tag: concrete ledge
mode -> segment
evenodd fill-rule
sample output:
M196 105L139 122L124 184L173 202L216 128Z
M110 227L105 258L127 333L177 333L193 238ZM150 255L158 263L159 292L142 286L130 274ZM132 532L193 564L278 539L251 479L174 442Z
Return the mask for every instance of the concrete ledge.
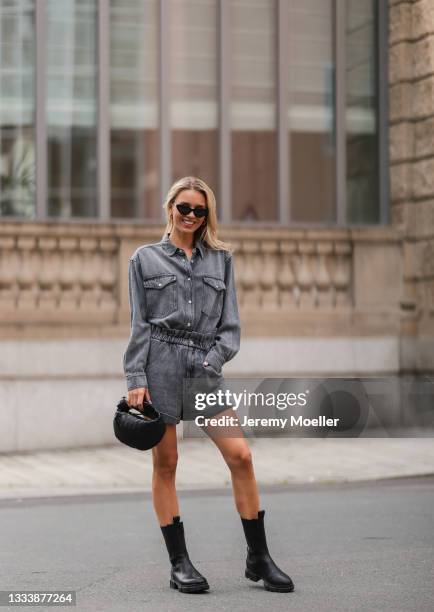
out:
M116 403L127 392L122 370L122 358L126 341L93 339L56 341L8 341L0 343L0 403L3 408L0 414L0 452L7 452L103 445L116 442L111 425ZM359 376L394 374L399 371L399 338L385 336L381 338L248 338L242 341L242 348L236 357L224 366L225 376L254 377L304 376L313 377L346 375Z
M242 349L234 359L225 366L225 373L230 374L234 369L240 376L249 375L261 376L272 375L293 376L297 375L320 376L351 374L357 376L399 372L399 338L391 336L384 337L338 338L249 338L242 341Z
M89 380L73 380L60 378L56 380L30 380L2 381L0 387L0 402L3 408L0 414L0 452L10 452L28 450L66 448L71 447L76 448L89 445L115 444L116 440L113 432L112 421L117 401L125 394L123 380L93 379Z
M392 336L366 337L331 337L327 338L297 337L280 338L260 337L242 339L240 351L234 359L225 365L225 373L245 375L254 372L264 376L273 373L277 375L291 372L315 374L353 372L358 374L380 372L397 372L399 368L399 338ZM59 377L66 378L123 377L122 360L126 345L125 340L81 339L65 340L48 341L32 340L11 340L0 342L0 379L41 378Z

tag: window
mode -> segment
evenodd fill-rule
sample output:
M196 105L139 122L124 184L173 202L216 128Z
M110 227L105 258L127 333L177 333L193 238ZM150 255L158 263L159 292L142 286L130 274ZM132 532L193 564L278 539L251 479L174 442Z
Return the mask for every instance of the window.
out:
M287 82L286 86L288 138L289 218L297 222L334 222L336 218L336 178L334 170L336 166L336 155L334 93L334 67L333 14L334 4L332 0L290 0L288 12L286 16L288 24L288 61L286 65Z
M217 196L219 218L223 223L279 225L346 225L384 222L387 196L386 79L379 80L385 73L385 50L387 42L386 0L119 0L48 0L44 2L0 0L1 36L0 77L1 87L0 124L1 168L0 215L17 217L108 218L164 222L162 203L170 183L184 175L198 175L210 184Z
M346 183L347 221L351 223L364 222L375 223L379 221L380 210L379 199L379 160L378 89L378 80L376 56L377 45L376 40L377 19L374 2L370 0L349 0L347 4L345 49L346 63L346 96L345 119L346 143Z
M111 217L160 219L159 188L160 181L159 164L160 149L159 144L159 130L158 27L159 18L158 9L158 0L111 0L110 5L110 143Z
M230 117L232 162L231 167L232 219L238 221L278 221L277 156L276 59L276 0L233 0L231 4L229 24L230 30Z
M0 7L0 180L0 215L30 218L35 217L35 130L34 121L35 53L34 0L23 1L18 4L13 0L0 0Z
M218 79L217 0L171 0L168 11L169 25L169 64L168 68L169 92L169 112L171 152L171 182L185 175L201 176L213 189L218 200Z
M96 52L97 30L97 0L82 0L74 2L67 0L47 0L46 28L47 34L46 42L38 44L46 44L46 92L45 96L47 149L47 215L54 217L97 217L97 56Z

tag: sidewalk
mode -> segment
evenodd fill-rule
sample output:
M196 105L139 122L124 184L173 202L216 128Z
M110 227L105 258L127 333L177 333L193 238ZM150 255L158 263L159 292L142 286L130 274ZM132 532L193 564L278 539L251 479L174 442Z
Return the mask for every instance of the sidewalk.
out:
M280 484L371 480L396 477L434 474L434 438L418 438L402 437L394 438L314 439L310 438L272 439L248 439L252 451L256 476L259 484ZM140 452L119 444L113 446L92 448L0 455L0 499L66 495L124 492L142 492L151 490L152 466L151 452ZM178 441L179 461L177 472L177 489L211 489L231 486L230 474L218 450L209 439L182 439Z

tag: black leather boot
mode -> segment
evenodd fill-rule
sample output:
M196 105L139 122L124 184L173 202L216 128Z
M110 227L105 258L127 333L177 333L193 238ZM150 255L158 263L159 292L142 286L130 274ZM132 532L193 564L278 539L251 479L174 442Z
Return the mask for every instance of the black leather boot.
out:
M173 517L173 523L166 526L161 526L161 530L163 534L169 555L172 567L171 568L170 587L185 593L194 593L208 590L209 586L207 581L194 567L189 558L186 547L183 524L180 520L180 515Z
M263 578L264 588L269 591L282 592L290 592L294 590L294 585L292 580L287 574L280 570L271 557L268 550L264 526L264 518L265 510L258 511L258 519L245 519L241 517L243 527L247 543L247 553L245 577L256 582Z

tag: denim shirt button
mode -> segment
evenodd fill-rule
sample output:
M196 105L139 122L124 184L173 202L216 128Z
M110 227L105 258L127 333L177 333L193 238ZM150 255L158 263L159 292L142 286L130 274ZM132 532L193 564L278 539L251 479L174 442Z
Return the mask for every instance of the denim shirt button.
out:
M193 300L188 300L188 304L189 302L191 305L192 301Z
M190 326L190 322L189 323L188 321L187 326Z

